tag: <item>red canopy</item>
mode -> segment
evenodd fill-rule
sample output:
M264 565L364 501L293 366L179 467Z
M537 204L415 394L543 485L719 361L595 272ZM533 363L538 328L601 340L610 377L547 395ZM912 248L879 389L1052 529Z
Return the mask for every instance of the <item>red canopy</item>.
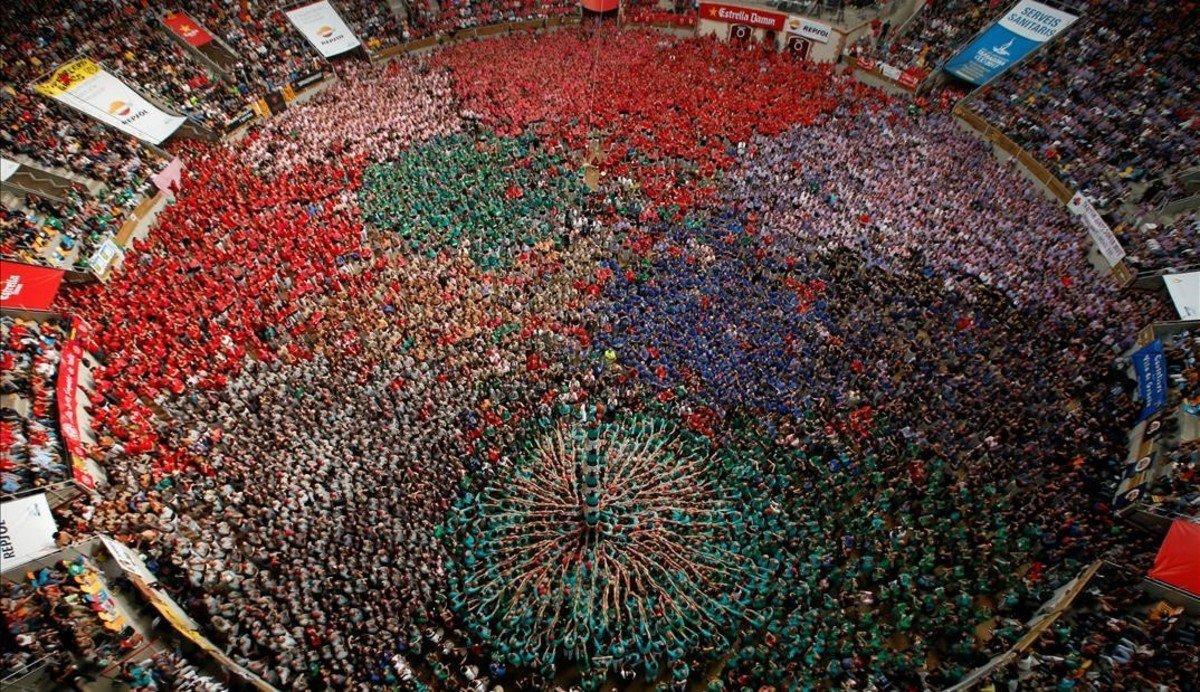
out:
M1149 577L1184 591L1193 596L1200 597L1200 525L1184 520L1176 520L1172 524L1158 552L1154 566L1149 573Z
M587 10L600 13L612 11L618 8L619 0L581 0L581 5Z
M48 311L53 302L64 275L64 270L7 261L0 261L0 307L22 310Z

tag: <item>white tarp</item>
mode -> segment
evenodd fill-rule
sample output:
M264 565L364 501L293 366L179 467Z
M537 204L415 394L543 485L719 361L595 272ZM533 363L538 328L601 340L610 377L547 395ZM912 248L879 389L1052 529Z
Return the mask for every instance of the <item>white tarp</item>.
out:
M185 121L185 117L168 114L149 102L132 88L91 60L84 58L60 66L50 77L35 86L37 91L120 131L155 145L160 144L174 133Z
M57 550L54 538L57 526L44 493L0 503L0 569L7 571L28 561Z
M328 0L322 0L315 3L286 11L289 20L305 37L322 56L329 58L353 49L360 45L359 41Z
M14 161L1 157L0 158L0 182L5 181L11 177L17 170L20 164Z
M1127 255L1108 225L1090 202L1082 193L1077 192L1068 203L1068 208L1072 214L1079 216L1096 246L1110 266L1115 266Z
M1200 319L1200 272L1191 272L1163 276L1164 283L1181 319L1188 320L1195 320Z

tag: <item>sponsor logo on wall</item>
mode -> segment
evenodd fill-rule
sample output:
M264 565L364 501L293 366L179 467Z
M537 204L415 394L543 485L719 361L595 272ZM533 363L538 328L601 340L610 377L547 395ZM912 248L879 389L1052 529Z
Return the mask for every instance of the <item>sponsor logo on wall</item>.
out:
M788 18L787 27L788 33L803 37L821 43L827 43L831 36L833 27L804 17L792 16Z

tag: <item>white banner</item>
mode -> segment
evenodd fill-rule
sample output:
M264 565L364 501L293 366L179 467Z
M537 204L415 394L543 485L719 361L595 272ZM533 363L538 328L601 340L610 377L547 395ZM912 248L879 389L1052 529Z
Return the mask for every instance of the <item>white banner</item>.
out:
M1200 319L1200 272L1191 272L1163 276L1164 283L1181 319L1188 320L1195 320Z
M328 0L322 0L312 4L286 11L286 14L291 23L296 27L323 57L329 58L353 49L361 44Z
M114 241L113 237L108 235L89 259L88 264L90 270L97 276L104 276L112 265L119 266L123 258L123 251Z
M1082 193L1077 192L1068 203L1068 208L1072 214L1079 216L1087 229L1094 243L1110 266L1115 266L1127 255L1108 225Z
M126 572L140 577L148 585L153 585L157 583L157 578L148 569L139 555L119 541L106 535L100 535L101 540L120 567Z
M146 100L133 89L89 59L84 58L67 63L55 70L49 78L34 87L39 93L59 101L101 122L137 138L155 145L160 144L177 130L185 121L185 117L168 114Z
M57 527L44 493L0 503L0 562L3 566L3 570L7 571L37 557L53 552L57 549L54 537Z
M11 177L17 170L20 164L0 156L0 182L5 181Z
M1039 43L1046 42L1068 27L1076 21L1076 16L1031 0L1022 0L1000 19L999 25L1023 38Z
M831 26L804 17L794 16L788 18L787 27L787 33L796 35L821 43L827 43L830 38L832 30Z

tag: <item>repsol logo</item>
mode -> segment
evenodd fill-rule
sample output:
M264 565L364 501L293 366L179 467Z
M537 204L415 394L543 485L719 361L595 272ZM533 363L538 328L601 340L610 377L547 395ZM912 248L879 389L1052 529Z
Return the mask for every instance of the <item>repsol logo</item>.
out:
M0 557L9 560L15 559L16 555L15 547L12 539L9 533L7 525L0 521Z
M108 108L109 113L118 119L121 124L128 124L149 113L149 109L143 109L135 111L130 105L122 101L113 101Z

